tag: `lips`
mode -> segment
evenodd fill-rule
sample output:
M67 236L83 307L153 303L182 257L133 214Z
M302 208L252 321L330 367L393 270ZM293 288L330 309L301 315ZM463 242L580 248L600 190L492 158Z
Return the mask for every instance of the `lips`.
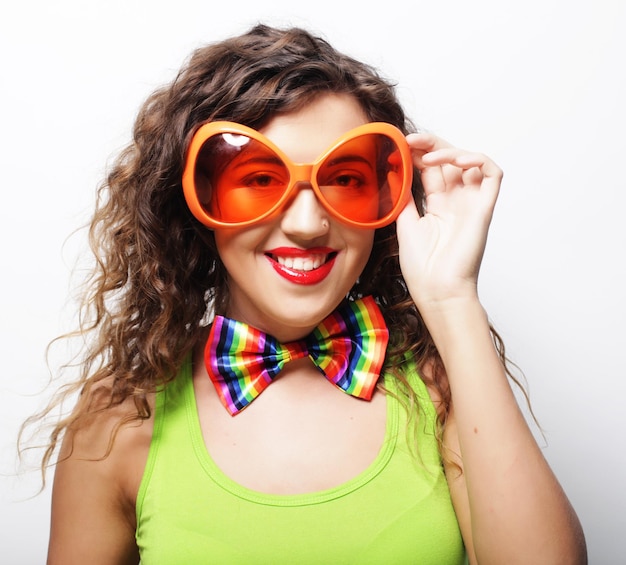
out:
M306 249L290 248L283 247L270 250L265 255L276 272L285 279L293 283L307 285L319 283L326 278L333 268L337 252L330 248L322 247Z

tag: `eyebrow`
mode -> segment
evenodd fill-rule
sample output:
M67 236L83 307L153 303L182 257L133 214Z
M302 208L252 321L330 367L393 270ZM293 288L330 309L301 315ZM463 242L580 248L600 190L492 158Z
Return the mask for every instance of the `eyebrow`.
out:
M372 166L372 160L366 158L361 155L357 154L349 154L347 155L342 155L337 157L331 160L329 164L332 166L348 162L354 162L354 161L366 164L371 169L375 169Z
M279 157L272 155L260 155L256 156L252 155L247 158L242 160L236 159L238 158L233 159L232 167L236 169L247 166L251 164L262 164L277 165L283 167L289 166ZM375 170L371 160L358 154L348 154L346 155L342 155L332 159L327 164L331 166L337 166L345 163L358 162L367 165L370 170ZM312 163L297 163L290 161L296 165L309 165Z
M276 156L251 156L245 159L241 160L234 159L233 161L235 161L232 165L235 169L247 166L251 164L271 164L280 166L285 167L286 165L283 160Z

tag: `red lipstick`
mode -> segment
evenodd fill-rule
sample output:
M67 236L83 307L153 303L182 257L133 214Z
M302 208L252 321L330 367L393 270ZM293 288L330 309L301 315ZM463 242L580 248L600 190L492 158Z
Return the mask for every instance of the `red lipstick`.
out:
M310 285L318 283L325 279L332 270L337 254L336 250L326 247L320 247L305 249L286 247L282 247L269 250L265 255L276 272L285 279L295 284ZM314 265L308 265L308 268L295 268L298 264L303 266L303 261L311 261ZM317 267L314 263L320 263Z

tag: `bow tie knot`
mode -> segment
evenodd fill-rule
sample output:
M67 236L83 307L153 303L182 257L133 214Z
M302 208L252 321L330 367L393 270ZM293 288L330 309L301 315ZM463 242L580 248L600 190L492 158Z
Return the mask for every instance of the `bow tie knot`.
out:
M204 352L207 371L223 404L233 416L241 411L275 380L287 362L309 356L320 371L327 379L348 394L370 400L383 364L388 340L388 330L381 312L371 296L352 302L346 302L326 318L304 339L283 344L272 336L244 323L220 316L214 319Z

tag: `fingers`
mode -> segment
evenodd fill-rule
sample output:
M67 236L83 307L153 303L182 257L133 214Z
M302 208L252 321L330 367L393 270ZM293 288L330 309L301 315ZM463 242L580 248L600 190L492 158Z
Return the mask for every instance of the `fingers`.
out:
M428 193L444 191L446 188L447 180L444 171L441 167L430 167L425 164L422 159L424 156L431 152L444 147L452 147L442 139L432 134L420 133L422 134L411 134L407 136L407 141L412 151L414 164L420 172L422 182Z
M432 134L412 134L406 137L413 152L415 166L420 170L422 180L427 195L458 187L469 187L493 189L498 190L503 174L501 169L489 158L482 153L470 152L454 147L444 140Z
M493 161L483 154L479 153L474 153L451 147L431 151L420 158L425 167L436 166L453 165L457 168L463 171L480 170L483 176L494 177L502 177L502 171Z
M448 148L452 148L453 146L445 140L433 134L427 133L421 133L417 134L409 134L407 137L407 141L412 148L423 154L432 152L439 149Z

